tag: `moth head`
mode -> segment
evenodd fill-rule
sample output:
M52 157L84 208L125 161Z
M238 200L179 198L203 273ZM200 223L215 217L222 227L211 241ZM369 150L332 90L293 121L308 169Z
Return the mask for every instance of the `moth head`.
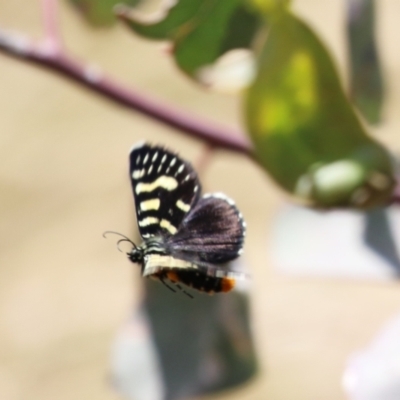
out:
M141 264L143 261L144 254L143 253L143 249L140 248L140 247L134 246L129 253L127 253L128 258L131 262Z
M128 259L135 263L141 263L143 260L143 249L142 249L136 245L133 241L124 235L120 233L112 231L108 231L104 232L103 237L106 237L107 234L115 234L121 236L122 238L117 241L117 247L119 251L123 252L124 251L120 248L120 244L123 242L129 242L132 247L130 251L126 253L128 257Z

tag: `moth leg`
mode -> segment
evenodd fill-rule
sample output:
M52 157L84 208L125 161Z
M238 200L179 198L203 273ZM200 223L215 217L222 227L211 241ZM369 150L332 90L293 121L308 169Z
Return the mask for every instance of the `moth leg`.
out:
M182 291L185 295L192 299L194 299L194 297L183 289L180 285L176 283L177 284L175 284L178 289Z
M160 278L160 280L163 284L165 286L170 290L175 293L176 293L176 290L175 290L166 283L163 278Z

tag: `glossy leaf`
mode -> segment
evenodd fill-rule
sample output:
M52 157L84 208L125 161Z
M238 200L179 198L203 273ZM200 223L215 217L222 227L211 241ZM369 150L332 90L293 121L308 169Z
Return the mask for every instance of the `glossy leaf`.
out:
M375 123L380 122L384 91L382 74L374 36L374 23L375 13L374 0L348 0L348 27L347 27L349 42L350 70L350 92L353 100L366 119L371 123Z
M108 26L113 24L116 20L113 10L114 6L121 2L118 0L69 0L83 15L87 21L91 24L95 26ZM136 4L139 0L125 0L126 3L132 6Z
M256 13L251 12L242 0L180 0L173 6L158 12L159 19L155 22L146 22L146 18L125 7L119 8L118 15L132 30L146 38L160 40L169 40L174 42L173 50L176 63L184 72L194 79L198 79L201 68L211 65L220 57L227 52L234 49L250 47L262 24L260 16ZM156 19L147 17L147 20Z
M345 96L336 71L330 57L322 44L308 26L288 12L282 12L278 17L271 19L269 34L259 58L259 68L257 77L249 90L245 107L248 126L260 162L280 186L316 207L349 207L366 208L387 203L393 189L393 182L391 160L384 148L368 136Z

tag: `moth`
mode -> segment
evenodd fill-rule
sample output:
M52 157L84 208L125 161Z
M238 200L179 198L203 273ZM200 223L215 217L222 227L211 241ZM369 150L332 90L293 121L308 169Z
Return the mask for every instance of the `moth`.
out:
M197 175L190 163L163 147L142 143L131 148L129 171L135 203L138 228L143 242L138 246L125 236L117 242L127 241L132 244L132 250L127 253L129 260L140 265L142 276L156 279L175 292L168 282L182 290L181 283L205 293L228 292L234 288L237 279L243 278L244 274L230 270L227 264L238 257L242 253L246 229L246 225L241 214L233 201L222 193L216 193L201 195L201 186Z

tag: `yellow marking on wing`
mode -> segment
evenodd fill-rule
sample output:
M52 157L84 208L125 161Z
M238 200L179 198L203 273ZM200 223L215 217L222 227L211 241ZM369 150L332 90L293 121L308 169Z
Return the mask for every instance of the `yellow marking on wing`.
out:
M161 227L166 229L167 230L172 234L175 234L177 232L177 228L172 225L168 220L162 219L160 223L160 225Z
M142 220L141 219L138 223L139 226L143 227L154 224L158 224L159 223L159 219L154 217L147 217Z
M169 191L171 191L175 189L178 185L178 183L176 179L172 177L168 176L161 176L154 181L149 183L145 183L141 182L136 186L136 194L139 194L143 192L150 192L159 187L161 187Z
M188 212L190 209L191 208L189 204L182 202L184 201L179 200L176 202L176 206L180 209L185 212Z
M143 211L154 210L158 210L160 206L160 199L155 198L157 199L152 199L140 202L140 209Z

